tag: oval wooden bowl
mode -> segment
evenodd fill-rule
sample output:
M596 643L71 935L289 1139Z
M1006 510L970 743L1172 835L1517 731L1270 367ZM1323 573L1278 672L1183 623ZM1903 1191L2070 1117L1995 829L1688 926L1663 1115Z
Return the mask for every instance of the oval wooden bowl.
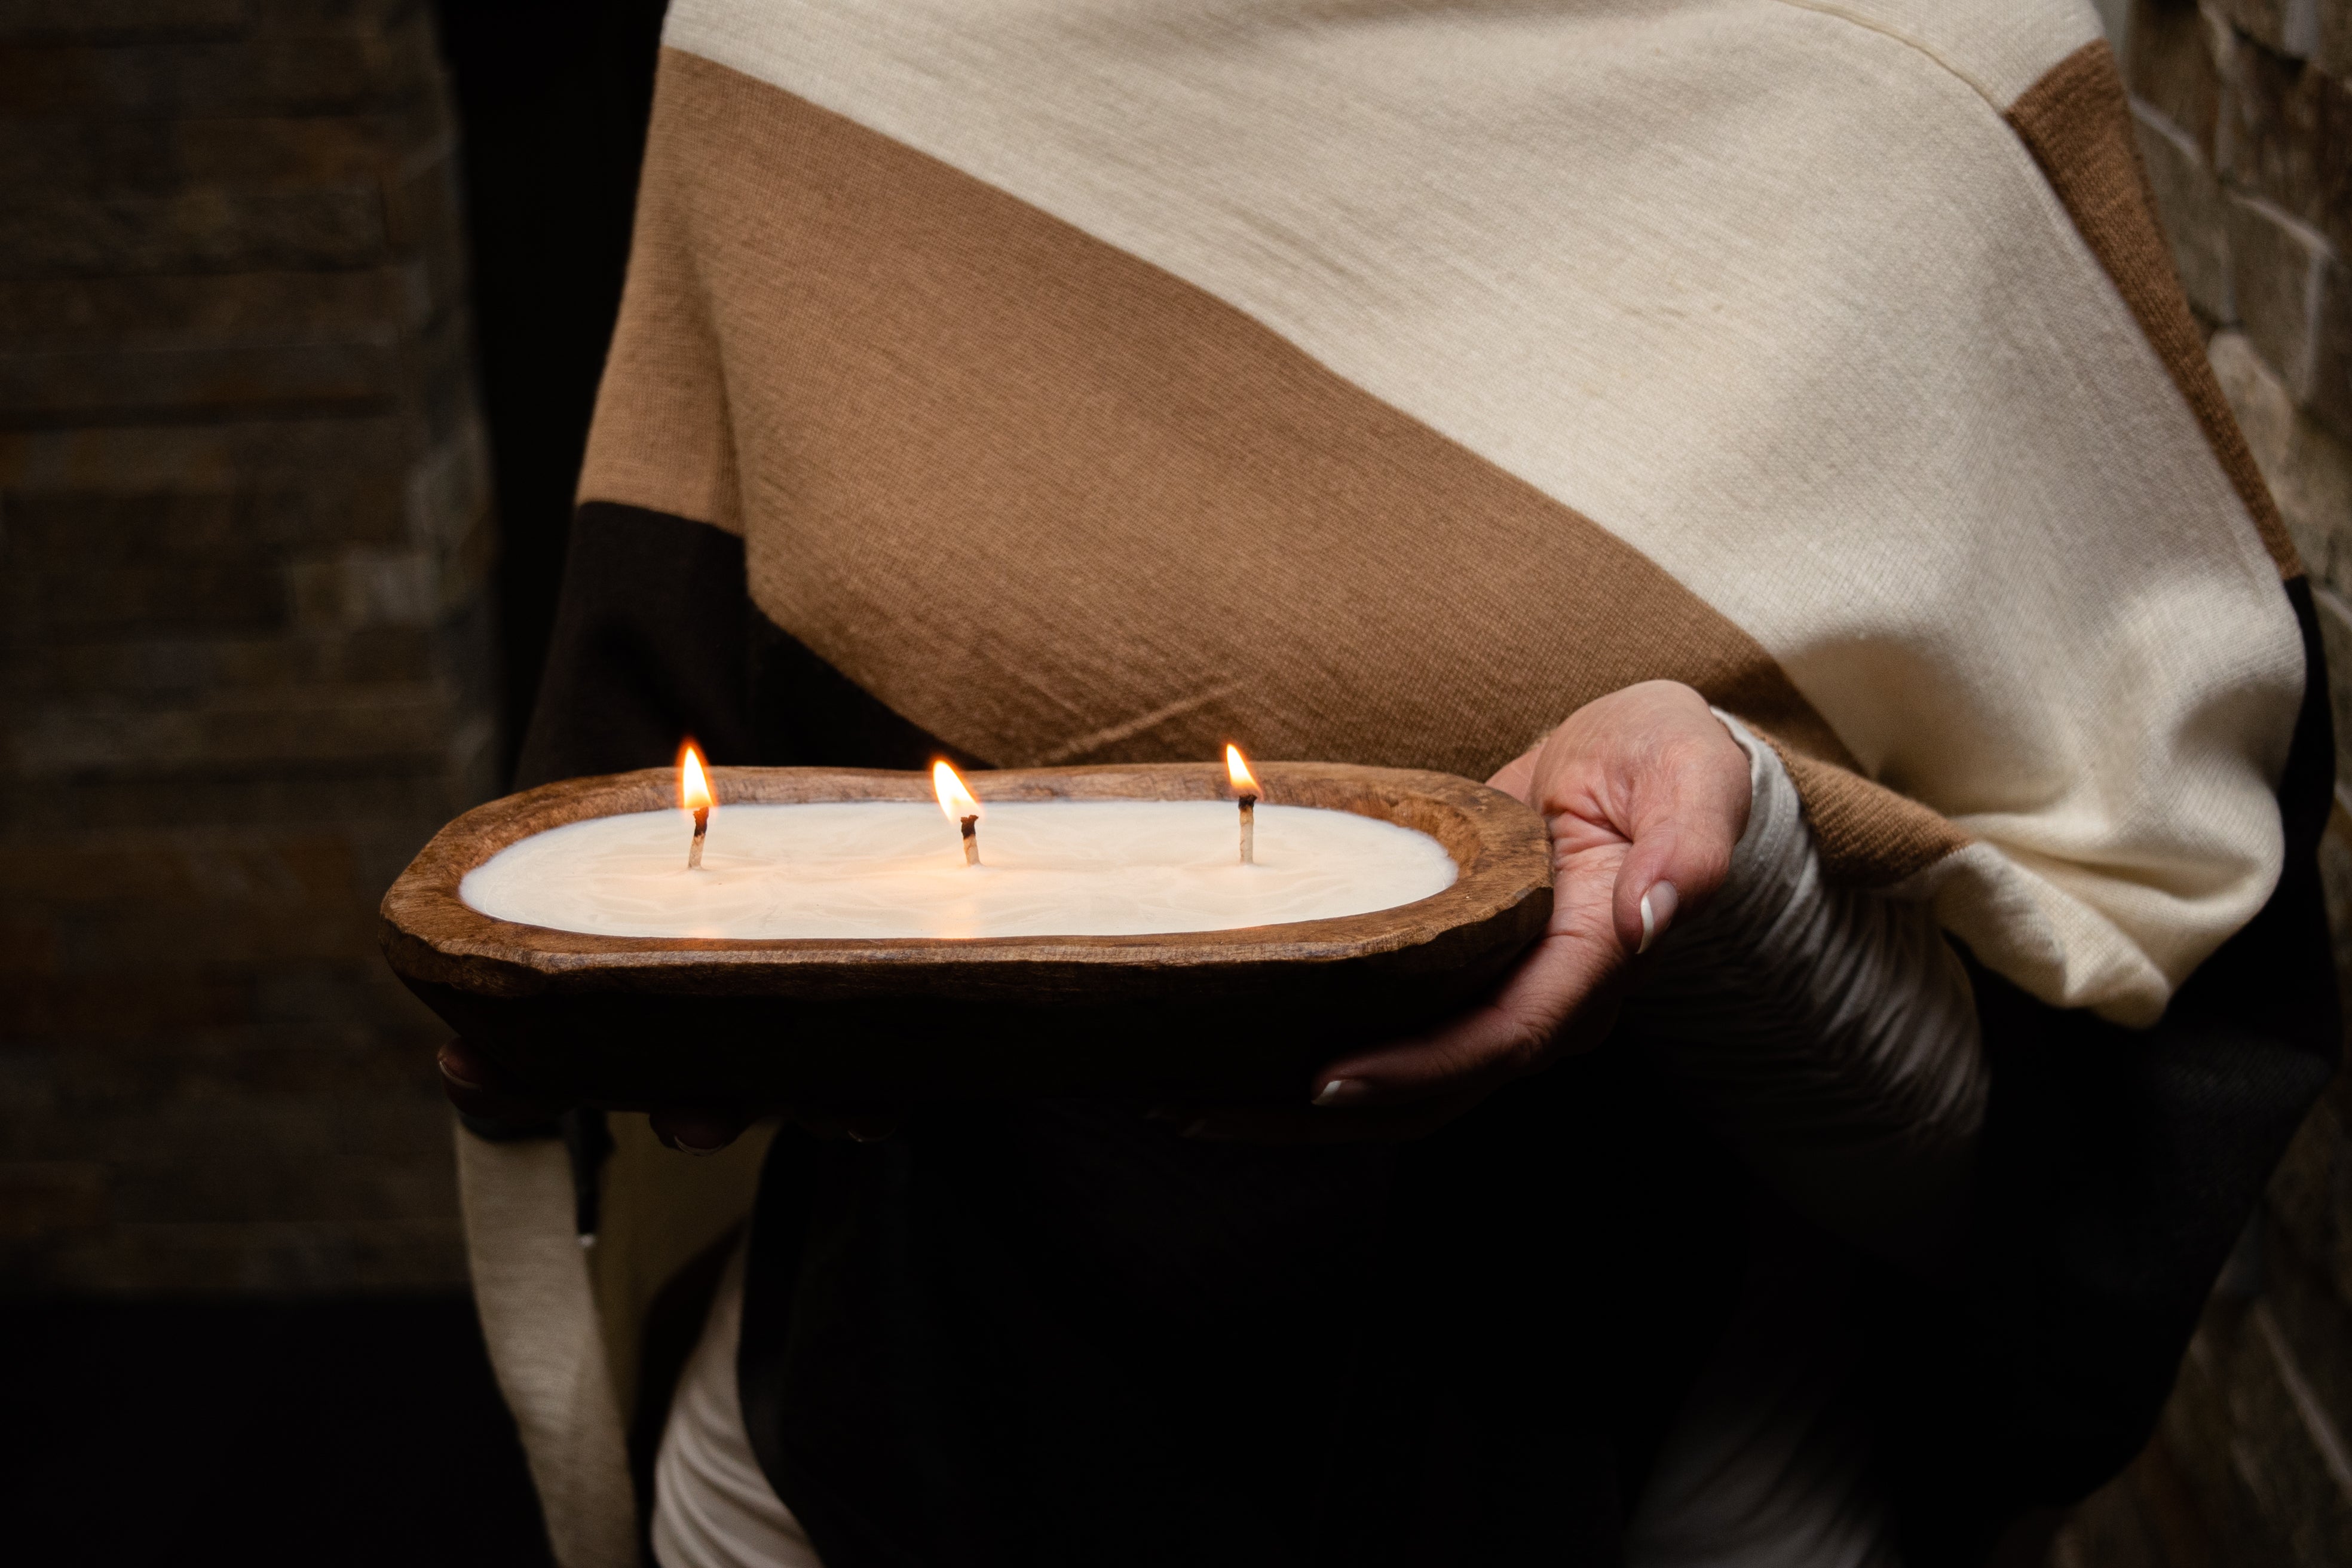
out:
M1460 870L1450 888L1412 904L1357 916L1223 931L1141 936L747 941L613 937L498 921L469 907L457 894L463 876L519 839L583 818L675 807L677 775L665 768L556 783L477 807L446 826L399 878L381 905L381 946L399 977L467 1041L519 1080L552 1098L620 1109L736 1102L1092 1093L1295 1100L1320 1065L1349 1047L1431 1023L1486 991L1544 929L1551 910L1550 849L1542 820L1510 796L1452 774L1322 763L1263 763L1257 769L1270 803L1352 811L1423 831L1445 847ZM967 780L982 801L1231 798L1221 766L1161 765L974 772ZM717 768L711 773L719 804L932 799L928 774L815 768Z

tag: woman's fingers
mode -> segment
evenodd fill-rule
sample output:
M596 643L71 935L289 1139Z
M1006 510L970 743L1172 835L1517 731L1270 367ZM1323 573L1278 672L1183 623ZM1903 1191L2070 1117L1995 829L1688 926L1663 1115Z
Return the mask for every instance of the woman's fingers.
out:
M1541 810L1552 832L1555 854L1554 913L1549 932L1489 1000L1436 1029L1346 1058L1318 1073L1310 1095L1326 1123L1304 1121L1297 1110L1229 1110L1202 1114L1187 1130L1196 1137L1290 1138L1414 1136L1581 1041L1596 1042L1613 1021L1618 986L1631 960L1721 887L1750 805L1748 758L1696 690L1677 683L1654 681L1630 687L1582 707L1537 748L1499 770L1489 783Z
M460 1039L452 1039L442 1047L436 1058L446 1097L462 1114L485 1121L515 1123L542 1121L558 1114L562 1108L516 1091L488 1060Z
M1438 1029L1346 1058L1321 1071L1311 1107L1223 1107L1182 1111L1169 1118L1185 1136L1197 1139L1268 1143L1326 1143L1409 1140L1425 1135L1469 1110L1502 1084L1538 1069L1556 1056L1598 1041L1615 1016L1614 980L1625 964L1604 924L1600 931L1547 936L1491 999Z
M1323 1068L1314 1085L1314 1105L1328 1111L1443 1099L1458 1094L1478 1095L1541 1066L1568 1043L1571 1032L1597 1037L1613 1017L1613 983L1628 961L1609 923L1610 897L1622 847L1609 845L1564 858L1555 883L1553 918L1546 935L1488 1000L1434 1030L1343 1058Z
M1318 1109L1352 1109L1377 1103L1425 1100L1467 1089L1487 1089L1532 1070L1549 1057L1553 1043L1589 989L1597 969L1577 938L1548 936L1492 999L1435 1030L1332 1063L1318 1078L1313 1100Z
M513 1123L543 1121L554 1118L564 1108L519 1093L481 1053L455 1038L440 1048L438 1062L447 1097L462 1113L483 1120ZM664 1147L698 1155L715 1153L735 1142L750 1126L773 1110L734 1108L667 1108L649 1113L649 1126ZM901 1121L901 1112L892 1107L850 1106L796 1110L786 1113L816 1136L871 1142L888 1137Z
M670 1109L651 1112L647 1120L656 1138L665 1147L691 1154L704 1155L717 1152L733 1143L758 1117L752 1114L725 1110Z

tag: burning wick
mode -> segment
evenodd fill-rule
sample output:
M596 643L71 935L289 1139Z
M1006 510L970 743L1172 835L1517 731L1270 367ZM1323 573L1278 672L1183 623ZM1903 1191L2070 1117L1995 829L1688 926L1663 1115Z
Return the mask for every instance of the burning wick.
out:
M945 760L935 762L933 772L935 792L942 810L950 820L959 823L966 866L980 865L976 828L983 810L952 767Z
M1225 750L1225 760L1231 780L1238 798L1240 828L1240 864L1255 864L1255 808L1260 798L1260 787L1237 747L1229 743Z
M680 764L680 806L692 812L694 826L688 861L688 869L700 868L713 797L698 755L689 742L682 751Z

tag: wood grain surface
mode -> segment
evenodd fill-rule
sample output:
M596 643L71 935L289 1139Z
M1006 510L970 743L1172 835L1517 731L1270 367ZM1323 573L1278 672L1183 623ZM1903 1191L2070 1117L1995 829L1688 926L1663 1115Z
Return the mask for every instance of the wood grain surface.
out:
M464 875L514 842L579 819L675 807L677 778L670 768L565 781L489 803L449 823L401 876L382 903L381 944L393 968L449 1025L507 1071L551 1098L625 1108L740 1101L1104 1092L1286 1100L1304 1092L1316 1067L1349 1047L1432 1022L1485 992L1542 931L1550 914L1550 851L1544 824L1519 802L1456 775L1326 763L1264 763L1257 768L1270 803L1351 811L1429 833L1453 856L1460 873L1452 886L1415 903L1349 917L1222 931L1137 936L747 940L614 937L516 924L472 910L457 894ZM966 780L982 801L1232 798L1222 765L1207 763L971 772ZM710 774L720 805L932 799L928 774L861 770L717 768Z

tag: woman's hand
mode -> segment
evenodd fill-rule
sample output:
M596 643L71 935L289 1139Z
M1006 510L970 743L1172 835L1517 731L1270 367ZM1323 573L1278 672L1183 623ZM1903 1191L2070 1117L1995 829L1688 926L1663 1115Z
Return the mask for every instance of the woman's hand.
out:
M764 1115L780 1114L819 1137L871 1141L889 1135L898 1120L895 1111L868 1108L736 1109L665 1109L652 1112L648 1120L656 1137L666 1147L694 1154L711 1154L727 1147ZM519 1123L546 1122L566 1108L530 1099L504 1083L489 1062L462 1040L454 1039L442 1047L437 1058L446 1096L461 1113L488 1121Z
M1317 1076L1312 1108L1226 1108L1187 1118L1183 1131L1196 1137L1291 1142L1419 1136L1462 1113L1502 1084L1600 1043L1614 1021L1628 966L1678 915L1694 911L1719 889L1747 821L1751 798L1748 758L1695 689L1656 680L1627 688L1588 704L1489 782L1541 812L1549 826L1554 851L1554 911L1545 935L1486 1003L1430 1032L1334 1061Z

